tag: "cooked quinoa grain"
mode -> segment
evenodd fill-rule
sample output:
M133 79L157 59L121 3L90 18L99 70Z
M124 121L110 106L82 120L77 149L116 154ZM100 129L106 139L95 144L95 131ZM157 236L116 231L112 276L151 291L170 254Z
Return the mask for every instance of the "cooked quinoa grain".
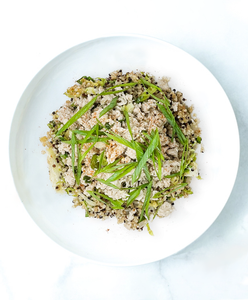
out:
M168 78L164 77L156 81L152 75L141 72L130 72L123 74L121 69L111 73L107 79L99 78L95 79L85 76L79 79L76 84L68 89L65 94L70 98L57 110L52 112L52 120L48 123L49 131L46 136L40 139L47 149L50 177L53 185L58 192L64 191L73 196L73 203L75 207L80 206L85 210L85 216L100 219L116 217L118 223L123 223L126 228L141 231L146 225L150 234L151 232L148 222L157 217L163 218L167 216L174 210L174 202L177 198L186 197L192 193L190 182L192 177L199 177L195 149L201 143L200 130L198 126L199 121L193 113L193 107L187 107L183 93L170 88Z

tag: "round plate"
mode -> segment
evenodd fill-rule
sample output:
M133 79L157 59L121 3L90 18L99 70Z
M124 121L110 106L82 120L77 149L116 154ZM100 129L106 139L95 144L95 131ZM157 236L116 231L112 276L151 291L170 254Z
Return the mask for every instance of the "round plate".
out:
M227 201L235 181L239 159L239 138L236 120L230 103L223 89L211 73L197 60L180 49L165 42L157 39L139 36L113 36L89 41L74 47L59 55L46 65L33 79L24 92L17 106L13 120L10 137L10 161L15 184L20 197L25 207L33 219L44 232L57 243L69 250L85 258L107 264L118 265L135 265L157 261L178 252L198 238L214 221L220 213ZM155 236L150 236L146 230L142 232L129 231L122 225L118 225L115 218L103 221L84 217L84 211L80 207L72 208L72 197L57 194L52 187L49 178L46 155L41 154L43 147L38 139L48 132L47 124L51 118L50 113L59 108L68 98L63 94L69 86L73 85L77 79L84 75L95 77L107 77L109 73L120 68L123 72L139 70L149 72L157 77L162 76L171 77L170 86L184 93L188 105L194 105L196 114L199 118L205 154L198 153L198 163L202 180L193 179L192 184L193 196L175 201L175 210L169 217L161 219L157 218L150 224Z

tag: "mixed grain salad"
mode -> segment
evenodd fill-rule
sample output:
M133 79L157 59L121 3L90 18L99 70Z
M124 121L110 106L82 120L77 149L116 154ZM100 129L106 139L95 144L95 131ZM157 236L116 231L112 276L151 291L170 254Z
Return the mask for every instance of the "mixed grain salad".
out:
M170 88L168 83L169 79L164 77L156 81L152 75L142 72L128 72L123 75L122 70L112 72L107 78L92 78L88 76L83 76L71 87L64 94L70 98L57 110L51 113L53 118L48 124L50 130L45 137L41 138L42 143L47 148L50 178L56 190L73 196L74 207L81 206L85 211L85 216L100 219L116 217L118 223L124 223L125 228L141 231L146 226L151 235L152 231L149 224L156 217L162 218L168 216L173 210L175 200L181 197L187 197L193 193L190 187L192 177L200 178L196 161L196 146L201 143L200 131L197 118L193 113L193 107L188 107L182 93Z

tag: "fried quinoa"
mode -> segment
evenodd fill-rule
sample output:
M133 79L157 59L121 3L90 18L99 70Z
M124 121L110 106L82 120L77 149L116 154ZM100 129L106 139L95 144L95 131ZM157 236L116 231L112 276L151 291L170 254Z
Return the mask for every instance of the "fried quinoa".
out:
M45 137L40 139L47 150L50 178L56 190L73 196L73 203L75 207L80 206L85 210L85 216L104 220L109 217L116 217L118 223L124 223L125 228L141 231L146 226L150 234L152 234L149 224L156 216L162 218L168 216L173 210L174 202L177 198L186 197L193 193L190 187L190 182L192 177L200 178L196 161L196 146L201 143L200 131L197 118L193 113L193 107L188 107L182 93L170 88L168 83L169 79L164 77L156 81L152 75L142 72L128 72L124 75L120 69L111 73L108 78L93 78L84 76L77 81L75 85L69 88L65 93L70 99L56 111L52 113L53 120L48 123L50 130Z

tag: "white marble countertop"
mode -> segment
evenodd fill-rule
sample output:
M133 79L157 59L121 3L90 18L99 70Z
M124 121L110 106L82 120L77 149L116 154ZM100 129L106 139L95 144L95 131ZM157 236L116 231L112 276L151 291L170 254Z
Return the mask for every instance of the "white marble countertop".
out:
M248 162L247 156L248 142L248 83L248 17L247 13L248 1L244 0L174 1L132 1L118 2L110 0L89 2L83 1L16 1L2 2L1 17L1 94L2 98L1 121L2 126L1 151L0 250L0 300L50 300L93 299L178 300L208 300L213 299L229 300L233 299L242 300L248 299ZM195 57L209 69L221 84L228 96L233 107L239 126L241 145L240 165L235 185L226 206L212 226L196 241L175 255L154 263L133 267L112 267L92 263L65 250L48 238L37 226L25 210L14 188L9 167L8 154L8 137L11 120L16 105L23 91L35 74L49 61L63 51L81 42L101 36L120 33L144 34L162 39L181 48ZM227 144L232 142L231 137ZM8 108L8 113L3 112Z

